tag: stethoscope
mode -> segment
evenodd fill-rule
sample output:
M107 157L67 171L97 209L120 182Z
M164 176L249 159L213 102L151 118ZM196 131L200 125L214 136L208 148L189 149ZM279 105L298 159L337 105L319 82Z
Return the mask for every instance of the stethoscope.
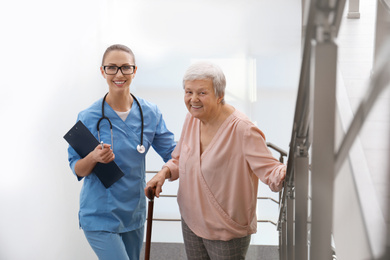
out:
M141 106L139 102L134 95L130 93L130 94L139 106L141 117L141 132L140 143L141 144L137 145L137 151L142 154L145 153L145 148L143 144L143 140L144 124L143 112ZM104 119L105 119L109 122L111 134L111 147L113 151L113 137L112 124L109 118L105 116L104 109L104 105L106 97L108 94L107 92L103 99L102 104L102 117L98 120L97 125L97 127L99 142L101 141L100 138L100 122Z

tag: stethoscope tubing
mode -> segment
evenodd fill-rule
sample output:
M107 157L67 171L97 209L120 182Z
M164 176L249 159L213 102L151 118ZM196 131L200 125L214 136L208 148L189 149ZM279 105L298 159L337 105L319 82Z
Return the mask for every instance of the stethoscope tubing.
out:
M130 93L130 94L136 102L139 107L141 118L141 130L140 143L141 144L137 145L137 150L139 153L143 153L145 152L145 148L143 145L144 122L143 113L140 103L134 95ZM111 135L111 147L113 151L113 137L112 124L109 118L105 116L104 110L104 106L106 98L108 94L109 93L106 93L102 101L102 117L98 120L97 125L97 129L99 141L100 143L100 125L101 121L105 119L106 120L109 122Z

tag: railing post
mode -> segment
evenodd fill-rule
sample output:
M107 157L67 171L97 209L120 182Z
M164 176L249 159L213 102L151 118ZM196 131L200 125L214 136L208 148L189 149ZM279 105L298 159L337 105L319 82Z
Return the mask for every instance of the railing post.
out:
M279 232L279 259L282 260L288 260L287 251L287 233L286 212L284 209L281 226Z
M390 2L383 0L377 0L376 23L375 29L374 62L375 65L380 58L379 55L387 40L390 34ZM387 222L387 239L385 247L385 254L382 259L390 259L390 201L386 204L388 205ZM390 183L390 164L388 161L388 177ZM388 200L390 200L390 188L388 188ZM390 148L390 142L389 145Z
M308 260L308 231L307 227L308 209L308 179L309 163L307 147L305 147L302 140L298 146L295 155L294 171L295 173L295 185L296 189L295 194L295 260Z
M378 57L379 53L383 46L382 45L386 42L387 38L390 34L390 9L389 5L390 3L389 1L377 0L376 24L375 28L374 57L374 65L378 59Z
M323 33L320 37L319 41L315 42L312 47L313 52L312 56L313 60L312 75L313 97L312 101L313 109L312 133L313 138L312 147L312 161L311 165L312 181L312 213L311 236L310 259L317 260L327 260L332 259L331 238L332 231L333 201L334 165L334 153L335 149L334 145L335 127L335 97L336 81L337 59L337 46L328 34Z
M289 186L288 188L287 201L287 210L286 208L287 216L287 259L290 260L294 260L294 253L295 249L294 244L295 243L294 238L294 224L295 218L294 220L295 215L294 194L294 190L293 186Z
M360 18L359 5L359 0L349 0L349 2L347 18L352 19L358 19Z
M385 249L385 255L383 256L383 260L388 259L390 259L390 188L388 188L388 192L387 215L387 233ZM390 184L390 163L388 160L387 164L388 170L388 181ZM390 146L390 137L389 139L389 148Z

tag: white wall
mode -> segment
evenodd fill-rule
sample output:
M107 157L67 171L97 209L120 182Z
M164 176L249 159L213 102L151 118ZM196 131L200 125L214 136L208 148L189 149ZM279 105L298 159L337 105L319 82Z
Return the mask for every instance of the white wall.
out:
M82 183L76 181L69 168L67 160L67 144L62 137L75 122L77 113L102 96L108 91L99 71L101 56L107 46L114 43L123 43L131 47L135 53L139 68L132 90L135 94L157 103L164 114L167 124L179 138L182 120L186 112L181 97L181 77L192 59L251 59L256 61L256 79L257 101L252 107L256 122L266 134L268 140L287 150L290 136L299 68L300 50L300 0L250 1L185 1L153 1L95 0L75 1L23 0L19 1L2 1L0 11L1 36L0 49L1 100L0 104L2 148L0 159L2 167L0 174L0 259L10 260L27 259L96 259L78 226L77 214L79 193ZM265 244L275 244L275 239L267 240L265 236L258 241ZM275 214L265 213L264 218L277 218ZM272 225L259 230L275 230ZM155 160L151 154L151 163Z

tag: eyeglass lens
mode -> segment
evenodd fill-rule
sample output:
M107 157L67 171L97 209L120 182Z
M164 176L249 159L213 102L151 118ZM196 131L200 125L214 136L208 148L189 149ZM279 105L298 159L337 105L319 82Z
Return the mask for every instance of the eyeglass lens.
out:
M120 69L122 73L122 74L127 75L133 74L134 72L134 68L135 66L130 65L127 65L119 67L117 66L104 66L104 71L105 69L106 74L110 75L114 75L117 74L118 70Z

